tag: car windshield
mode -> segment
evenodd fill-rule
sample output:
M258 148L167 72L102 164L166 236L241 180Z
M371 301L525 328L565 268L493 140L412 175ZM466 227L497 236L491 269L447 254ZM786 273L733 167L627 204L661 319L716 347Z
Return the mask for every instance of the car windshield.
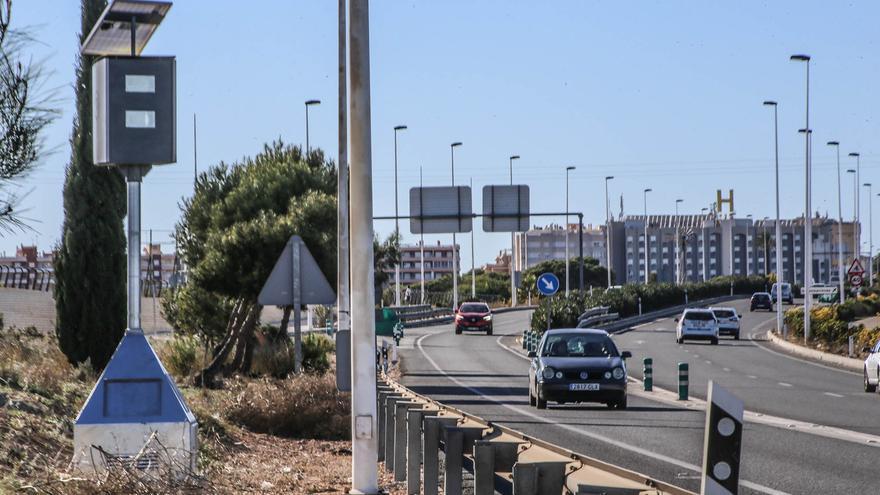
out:
M702 311L696 312L693 311L685 313L683 320L684 319L694 321L711 321L715 319L712 313L707 311Z
M718 318L730 318L735 316L734 312L730 310L713 310L714 315Z
M462 304L459 311L462 313L488 313L489 309L487 305L483 304Z
M541 353L541 357L615 357L619 355L618 351L612 340L607 335L591 333L561 333L547 336Z
M769 299L769 295L768 294L760 293L761 294L757 294L753 295L753 298L757 300Z

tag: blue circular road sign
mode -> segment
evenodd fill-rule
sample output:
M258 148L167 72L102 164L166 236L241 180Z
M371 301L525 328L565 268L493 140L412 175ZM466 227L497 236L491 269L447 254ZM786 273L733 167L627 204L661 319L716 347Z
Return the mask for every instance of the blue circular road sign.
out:
M552 273L547 272L540 275L537 279L537 290L542 294L546 296L554 295L559 289L560 285L559 279Z

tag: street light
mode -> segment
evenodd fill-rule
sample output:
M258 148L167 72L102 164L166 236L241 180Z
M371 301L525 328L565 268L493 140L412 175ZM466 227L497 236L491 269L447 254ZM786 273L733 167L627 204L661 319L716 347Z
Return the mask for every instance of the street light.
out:
M514 256L515 233L511 231L510 237L511 241L510 262L511 295L511 307L515 307L517 304L517 295L515 279ZM520 159L520 155L511 155L509 158L509 171L510 185L513 185L513 161Z
M644 236L645 254L644 258L645 262L645 281L646 285L649 281L649 272L650 274L649 266L648 251L649 247L648 232L648 225L647 202L647 193L652 192L652 188L647 188L643 190L644 204Z
M680 243L679 234L680 221L679 216L679 204L683 202L683 199L675 199L675 217L676 221L675 236L675 242L674 249L675 261L676 275L675 273L676 280L676 284L681 283L681 268L679 250L679 241Z
M809 106L809 81L810 55L797 54L790 57L791 61L805 62L806 71L806 88L805 95L806 105L804 130L805 134L805 186L806 190L805 197L805 221L804 225L805 233L805 243L804 284L806 294L804 314L804 338L806 342L809 338L811 327L810 320L811 316L810 312L812 303L811 291L812 283L812 224L811 191L811 172Z
M309 107L313 105L318 105L322 102L316 99L313 99L305 101L306 128L306 150L307 156L310 151L309 140Z
M457 310L458 304L458 254L456 237L456 233L453 232L453 307L453 311ZM451 174L452 186L455 187L454 170L454 150L463 144L460 142L454 142L450 144L451 154Z
M872 187L871 183L866 183L862 185L868 188L869 210L869 282L869 286L873 286L873 271L872 267L873 263L873 236L872 203Z
M840 304L844 304L844 271L843 244L842 223L843 219L842 212L842 196L840 168L840 149L838 141L830 141L826 144L835 148L837 160L837 178L838 200L838 237L837 241L838 259L839 293L839 298Z
M395 210L395 234L398 244L400 243L398 196L398 132L407 129L407 125L398 125L393 128L394 132L394 188ZM395 302L396 306L401 306L400 270L399 261L395 266Z
M859 249L858 238L856 232L858 228L858 222L856 218L857 210L856 195L854 195L854 205L853 238L853 255L855 259L859 259ZM853 185L855 193L857 194L857 169L847 169L846 172L852 174L853 174Z
M860 249L861 245L860 240L861 229L860 218L860 199L858 190L856 187L855 200L855 220L854 231L855 241L857 248L855 251L855 257L858 259L862 258ZM856 158L856 174L855 179L857 184L860 180L860 154L856 152L852 152L847 155Z
M565 221L565 296L569 296L569 238L568 234L569 218L568 214L569 210L569 172L577 168L574 166L569 166L565 168L566 176L566 199L565 210L566 214Z
M609 181L615 178L612 176L605 176L605 199L606 221L606 261L607 283L607 287L612 287L612 277L611 270L612 272L611 259L611 246L612 238L610 230L610 213L609 215L610 206L609 202L608 185Z
M706 232L705 223L706 217L708 213L709 208L704 206L701 210L702 217L701 220L702 248L701 252L702 266L702 270L703 280L705 283L708 279L708 273L707 268L708 262L706 254L708 250L706 243Z

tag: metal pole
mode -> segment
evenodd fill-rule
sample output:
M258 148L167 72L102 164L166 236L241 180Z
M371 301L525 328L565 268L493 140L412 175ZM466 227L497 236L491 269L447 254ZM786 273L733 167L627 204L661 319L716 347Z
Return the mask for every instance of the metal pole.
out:
M516 271L514 265L515 237L515 233L511 231L510 237L511 241L510 262L511 295L511 307L515 307L517 304L517 293L515 279L515 275ZM510 185L513 185L513 179L512 168L513 160L519 159L518 155L509 156L509 173Z
M291 251L292 261L291 266L293 272L291 278L293 282L292 292L293 300L294 343L294 373L298 374L302 372L303 357L301 327L301 309L302 303L301 297L300 254L300 246L299 242L293 242ZM285 333L287 329L282 329Z
M868 265L869 281L869 286L873 286L873 272L872 268L873 252L873 225L872 216L873 212L872 207L872 187L871 183L867 183L863 185L868 188L869 210L869 261Z
M569 264L570 260L569 247L569 214L568 216L569 208L569 173L574 167L566 167L565 182L565 210L566 214L565 219L565 292L566 298L569 294Z
M458 306L458 270L459 272L458 263L458 251L457 246L456 233L453 233L453 244L452 248L453 260L453 311L457 310ZM451 185L455 187L454 168L454 151L456 147L461 145L461 142L451 143Z
M648 252L649 252L648 222L647 205L647 193L652 191L650 189L646 189L643 191L644 205L644 236L645 254L644 258L645 262L645 278L644 280L645 284L649 283L650 269Z
M702 267L703 282L707 281L707 269L708 261L707 257L708 247L706 244L706 238L705 217L701 219L702 248L701 254L702 262ZM703 208L704 215L708 208Z
M476 296L475 287L475 279L476 275L475 271L474 240L474 230L472 227L470 234L471 262L471 298L475 300ZM472 177L469 182L471 188L473 190Z
M309 140L309 105L307 102L305 105L305 111L306 123L305 127L306 133L306 155L308 155L310 151Z
M776 292L776 335L783 333L782 316L782 227L779 223L779 105L773 103L773 147L776 164L776 259L776 281L778 284Z
M351 399L352 421L352 487L350 494L374 494L378 492L377 468L378 450L375 356L374 281L373 263L372 188L369 29L368 0L349 0L349 42L350 98L349 102L351 179L351 253L352 323L351 347L352 353L352 392Z
M141 324L140 289L140 258L139 254L140 248L141 224L140 200L141 196L141 175L136 176L129 170L127 179L128 239L128 330L134 332L142 332Z
M811 190L810 130L809 119L809 79L810 57L806 55L792 55L791 60L806 62L806 86L805 99L806 103L805 124L803 131L805 135L805 187L804 238L805 255L804 264L804 282L805 292L804 315L804 335L805 341L809 339L810 332L811 302L810 290L812 285L812 223ZM778 292L778 299L782 293Z
M840 168L840 155L839 142L831 141L827 144L835 147L836 151L837 165L838 211L838 238L835 244L838 252L839 301L842 305L844 302L844 270L843 245L842 223L843 219L842 212L842 194Z
M338 80L338 167L337 190L338 204L337 227L338 242L337 299L337 332L351 331L350 297L350 286L349 189L348 138L347 100L346 21L346 0L339 0L338 9L338 63L339 67Z
M583 223L583 213L578 213L578 223L579 227L578 238L579 248L578 246L579 264L579 290L582 291L584 290L584 266L583 243L583 236L584 232Z
M420 232L420 293L421 291L420 300L420 304L424 305L425 301L425 269L424 246L424 234ZM419 167L420 177L420 187L423 187L422 166Z
M606 261L607 283L607 287L612 287L612 274L611 251L611 244L612 240L609 209L610 210L608 187L608 181L614 178L611 176L605 176L605 201L606 223Z
M397 138L398 130L406 127L400 126L396 126L394 129L394 188L395 210L395 235L399 244L400 233L399 228L399 218L398 197L398 165ZM395 306L401 306L400 270L400 264L399 262L395 264Z

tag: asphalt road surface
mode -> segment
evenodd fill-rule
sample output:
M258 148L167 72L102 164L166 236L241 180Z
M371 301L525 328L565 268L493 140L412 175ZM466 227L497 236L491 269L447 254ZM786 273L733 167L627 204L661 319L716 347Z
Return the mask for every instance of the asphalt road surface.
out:
M451 325L408 330L400 348L405 374L402 382L416 391L463 410L586 455L592 456L698 492L705 416L700 404L711 378L744 399L746 410L752 412L744 430L741 475L741 493L823 493L876 493L876 459L880 451L880 394L861 393L861 375L817 365L782 354L763 341L763 335L775 322L775 313L749 313L746 300L730 303L744 314L741 341L723 338L718 346L700 343L675 344L673 319L660 319L615 336L619 348L634 352L628 368L631 378L641 379L643 356L654 358L655 388L677 389L677 362L689 362L692 401L684 403L669 399L663 392L644 393L639 383L629 383L629 408L623 411L607 409L603 404L557 405L550 403L546 411L528 407L528 360L515 350L514 339L527 327L528 313L518 312L495 315L495 336L473 333L455 335Z

